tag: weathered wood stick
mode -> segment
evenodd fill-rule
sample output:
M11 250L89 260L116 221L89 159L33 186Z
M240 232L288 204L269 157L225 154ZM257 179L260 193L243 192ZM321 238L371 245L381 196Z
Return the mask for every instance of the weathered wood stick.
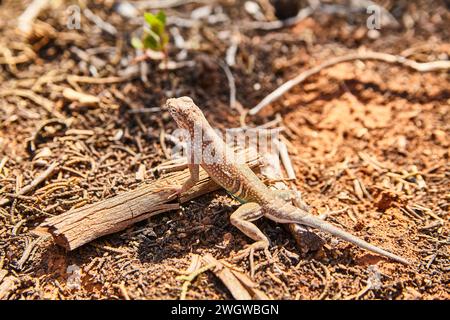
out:
M176 197L173 188L178 187L190 176L189 169L171 173L161 178L141 186L134 190L123 193L110 198L69 211L60 215L46 219L34 232L39 233L46 232L52 235L55 243L70 251L75 249L99 237L123 230L135 223L141 221L158 214L179 208L179 203L174 201ZM185 193L181 194L180 202L183 203L207 193L219 189L218 185L210 179L206 172L201 169L200 174L200 181L191 189ZM258 167L259 161L257 154L248 154L246 163L252 168Z

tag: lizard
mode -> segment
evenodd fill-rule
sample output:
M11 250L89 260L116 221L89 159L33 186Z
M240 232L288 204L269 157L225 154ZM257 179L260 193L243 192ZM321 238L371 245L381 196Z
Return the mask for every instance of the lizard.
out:
M210 177L215 182L244 203L230 216L230 222L248 237L255 241L245 249L238 253L237 257L242 257L259 250L264 250L267 254L270 243L267 237L253 222L258 219L264 217L276 222L284 224L305 225L333 235L357 246L382 256L404 264L411 264L408 260L367 242L336 226L311 214L300 206L295 206L266 186L252 170L244 163L237 162L231 155L234 151L219 136L211 126L200 109L189 96L188 97L170 98L166 101L165 108L174 119L178 127L185 130L191 140L191 147L187 150L188 164L190 176L176 192L180 194L194 186L199 179L199 166L203 168ZM200 131L202 136L196 136Z

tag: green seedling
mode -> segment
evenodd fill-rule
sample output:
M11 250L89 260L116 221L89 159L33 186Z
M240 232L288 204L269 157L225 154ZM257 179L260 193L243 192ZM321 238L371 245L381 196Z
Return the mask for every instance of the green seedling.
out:
M164 11L159 11L156 15L149 13L144 13L144 18L147 25L144 29L143 35L141 39L133 37L131 41L132 46L137 49L150 49L156 51L163 52L166 57L167 50L167 45L169 41L169 36L166 30L166 16Z

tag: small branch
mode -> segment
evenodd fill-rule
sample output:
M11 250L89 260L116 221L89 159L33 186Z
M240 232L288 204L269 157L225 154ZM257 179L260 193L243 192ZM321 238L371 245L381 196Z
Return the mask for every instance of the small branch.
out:
M209 267L211 265L215 267L213 270L214 273L222 282L228 289L233 297L237 300L251 300L251 296L249 292L236 276L232 273L230 269L225 266L219 261L214 258L211 254L207 254L202 258Z
M98 16L91 11L90 9L86 8L83 11L83 12L87 19L88 19L94 23L102 30L114 36L115 35L117 34L117 30L114 26L107 22L106 22Z
M30 90L24 89L6 89L1 91L0 92L0 97L9 96L18 96L29 99L35 103L41 106L50 114L60 119L64 118L63 115L56 110L54 110L54 103L50 100L37 94Z
M33 21L39 16L40 12L46 8L50 3L50 1L48 0L34 0L20 16L19 15L18 22L18 26L19 30L28 35L32 30Z
M68 77L67 75L67 80L70 84L73 83L78 83L99 84L110 84L124 82L130 79L130 77L126 77L126 76L122 77L110 76L111 77L99 78L91 77L87 76L69 75Z
M289 180L295 180L296 178L295 172L293 168L292 163L290 159L286 145L280 140L274 140L275 147L278 149L278 152L281 158L281 160L285 169Z
M422 63L417 62L413 60L405 58L401 56L377 52L367 52L363 53L350 54L331 59L317 66L307 70L301 73L295 77L289 80L275 90L267 96L259 103L249 111L249 115L255 115L265 107L279 98L295 86L301 83L311 76L320 73L322 70L340 63L356 60L376 60L388 63L399 64L410 68L419 72L427 72L450 69L450 61L444 60Z
M232 73L228 65L224 63L220 62L219 64L220 66L224 71L227 78L230 92L229 94L229 98L230 108L232 109L236 109L242 114L243 110L240 106L240 105L236 103L236 90L235 81Z
M100 101L100 99L98 96L94 96L92 95L79 92L70 88L64 88L62 92L63 97L69 100L70 101L74 101L78 102L83 106L93 106L97 105Z
M194 279L199 275L209 270L214 267L215 267L215 264L209 264L205 266L197 269L186 276L184 275L177 277L177 280L183 280L184 282L182 286L180 297L180 300L186 300L186 297L188 289Z
M29 192L37 186L44 181L55 172L59 164L56 162L54 162L40 175L35 178L31 183L21 189L17 193L19 196L27 194ZM4 205L8 203L9 203L10 199L0 199L0 206Z

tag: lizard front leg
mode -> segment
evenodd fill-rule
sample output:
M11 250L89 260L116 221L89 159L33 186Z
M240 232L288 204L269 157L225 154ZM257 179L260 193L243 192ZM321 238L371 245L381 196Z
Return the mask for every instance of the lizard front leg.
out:
M320 249L324 244L324 240L319 236L315 233L310 230L307 226L296 224L284 224L285 228L289 230L293 237L296 243L298 248L304 254L310 251L316 251ZM300 192L293 190L273 190L272 192L278 197L286 201L291 202L297 207L302 209L309 212L309 208L306 203L302 200Z
M185 192L194 186L199 180L199 165L197 164L188 164L188 166L190 173L190 177L186 180L182 186L177 192L179 194Z
M250 202L251 203L246 203L241 206L231 215L230 219L231 223L247 236L256 242L252 243L248 248L242 250L235 255L232 260L236 261L241 259L249 255L253 251L262 250L266 250L266 255L270 255L268 252L269 240L259 228L252 222L262 217L263 215L262 210L260 205L256 203Z

